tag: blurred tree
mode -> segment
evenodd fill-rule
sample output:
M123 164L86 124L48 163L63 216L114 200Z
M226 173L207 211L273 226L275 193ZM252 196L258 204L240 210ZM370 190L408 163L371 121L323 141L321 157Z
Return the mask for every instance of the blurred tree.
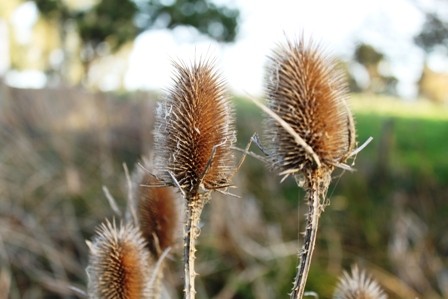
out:
M430 53L436 50L448 52L448 22L444 20L436 13L428 12L430 13L425 13L425 21L423 25L421 30L414 38L415 43L423 49L426 53Z
M448 103L448 73L444 72L435 72L425 64L420 78L418 82L419 92L421 96L430 100L436 103L441 104Z
M367 68L377 69L379 64L383 59L384 55L376 50L373 46L366 44L362 43L356 48L355 53L355 58L359 63L363 65Z
M425 16L425 21L419 33L414 38L414 42L423 49L426 55L425 60L420 79L418 83L419 91L420 95L432 101L439 103L448 103L448 73L439 73L432 70L428 65L428 59L432 54L441 55L445 58L448 53L448 22L446 16L440 12L448 11L448 2L444 1L438 1L433 4L439 4L438 8L433 11L428 11L421 7L419 7Z
M173 28L180 25L189 25L195 27L201 32L219 41L229 42L234 40L236 36L239 13L238 10L223 6L218 6L208 0L189 0L155 1L135 0L140 11L138 22L142 28L148 28L155 24L160 27ZM168 6L165 2L171 2Z
M130 1L102 0L89 10L82 11L74 15L75 16L76 28L82 43L81 56L81 60L83 64L86 76L92 62L99 56L115 52L128 42L133 40L138 35L139 31L134 22L134 17L137 12L137 8L134 2Z
M99 57L114 53L124 45L134 40L139 33L152 28L173 28L179 26L191 26L212 38L224 42L232 42L236 36L239 17L239 10L224 6L219 6L207 0L124 0L120 1L110 0L71 1L55 0L32 0L36 5L42 17L52 22L56 21L60 30L60 36L65 60L68 56L67 33L71 30L76 32L80 40L80 49L79 56L84 68L84 75L86 79L92 62ZM61 73L65 72L62 67Z
M398 80L394 76L383 74L381 68L381 64L385 62L384 59L384 54L375 49L373 46L363 43L361 43L356 49L354 55L354 60L364 67L367 73L369 78L369 82L366 88L364 88L365 91L376 93L383 93L393 95L397 95L396 87ZM358 90L363 90L360 86L356 86L351 89Z

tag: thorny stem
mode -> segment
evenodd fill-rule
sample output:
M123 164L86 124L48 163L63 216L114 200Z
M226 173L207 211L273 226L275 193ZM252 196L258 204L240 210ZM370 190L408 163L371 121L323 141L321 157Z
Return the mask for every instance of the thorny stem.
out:
M204 194L198 194L192 197L186 199L186 217L184 231L184 268L185 282L184 291L186 299L194 299L196 294L195 285L195 277L197 274L195 271L195 255L196 249L195 244L200 232L199 223L201 214L204 206L208 198L208 193Z
M303 244L299 257L299 263L292 291L290 295L290 299L299 299L303 298L307 279L315 246L320 215L326 204L325 199L329 184L331 180L329 171L319 167L317 170L311 172L307 177L306 199L309 207L306 217L306 226Z

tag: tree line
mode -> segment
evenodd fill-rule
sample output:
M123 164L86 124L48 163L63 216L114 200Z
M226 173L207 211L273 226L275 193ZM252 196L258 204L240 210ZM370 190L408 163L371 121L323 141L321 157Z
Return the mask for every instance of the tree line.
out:
M51 0L32 0L39 14L37 27L40 31L41 59L25 59L28 49L11 50L11 69L21 69L27 68L31 64L37 64L39 69L43 69L50 81L68 84L83 84L89 81L89 72L95 62L102 58L118 54L125 49L130 49L133 42L138 35L147 30L166 28L171 29L181 26L193 27L198 34L202 34L220 42L227 43L234 42L237 37L240 20L240 11L235 7L217 4L210 0L125 0L119 1L109 0L73 1ZM368 77L367 84L361 84L349 73L351 90L357 92L367 92L397 95L397 85L399 81L395 76L383 72L380 66L387 61L387 56L372 45L361 42L356 48L351 59L363 68ZM427 57L433 54L446 55L448 51L448 22L442 12L448 8L448 3L438 0L433 0L435 9L431 10L421 6L417 0L410 0L425 15L425 21L420 31L414 38L414 43L422 49ZM424 64L419 84L419 94L439 102L448 102L447 75L437 73ZM0 18L7 18L1 11L8 13L8 6L5 2L0 5ZM24 1L18 0L10 0L17 5ZM9 12L14 4L9 3Z

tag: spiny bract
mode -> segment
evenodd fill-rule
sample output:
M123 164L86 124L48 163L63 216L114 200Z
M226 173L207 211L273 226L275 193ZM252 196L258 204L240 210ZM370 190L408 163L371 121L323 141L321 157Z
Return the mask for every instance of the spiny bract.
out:
M176 74L173 85L167 94L166 100L160 103L157 111L155 129L155 166L160 177L171 185L178 184L184 192L193 196L198 193L201 186L208 190L222 188L228 184L228 178L233 168L233 155L230 148L235 141L235 137L233 111L226 96L223 81L218 75L210 61L196 61L190 66L180 63L175 63ZM177 182L173 182L173 175Z
M280 45L272 53L269 59L265 81L268 107L290 125L295 132L311 147L322 165L329 167L345 161L348 155L353 149L355 142L355 135L352 116L346 102L347 90L343 75L336 65L335 61L322 54L319 48L312 44L312 42L306 43L303 38L296 42L290 41ZM268 149L275 167L281 170L293 173L305 170L315 169L317 166L312 156L301 146L297 144L292 136L274 119L268 117L266 121L265 138Z

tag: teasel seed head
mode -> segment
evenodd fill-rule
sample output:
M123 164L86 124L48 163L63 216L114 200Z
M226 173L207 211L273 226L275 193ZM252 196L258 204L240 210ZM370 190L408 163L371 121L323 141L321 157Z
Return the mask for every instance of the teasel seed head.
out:
M158 171L158 175L166 182L172 185L177 185L182 189L183 193L188 194L187 198L191 198L199 192L199 187L209 190L217 189L228 185L229 175L233 169L233 154L230 148L235 141L235 136L233 110L225 93L224 83L215 69L213 63L209 60L198 60L189 65L180 62L174 64L176 72L173 85L169 90L164 101L160 103L157 110L155 128L155 166Z
M338 283L334 294L332 299L387 299L387 296L376 281L366 274L366 272L361 270L355 264L352 268L351 275L344 271L343 275L340 279Z
M97 234L94 238L92 243L88 243L90 248L89 265L87 268L88 280L88 292L89 298L102 299L115 299L148 298L149 294L148 283L150 280L150 257L148 252L145 248L145 243L138 229L129 224L125 225L116 226L115 222L106 221L105 223L101 224L97 230Z
M319 163L332 169L335 164L343 163L355 146L355 134L352 115L347 105L347 88L342 71L337 68L337 63L322 53L321 49L311 42L306 42L302 36L298 41L289 41L278 46L270 55L265 79L268 107L292 127L295 132L299 135L318 157ZM317 168L316 159L303 146L299 145L289 133L275 120L269 117L266 121L265 140L275 168L293 173Z
M178 221L178 206L171 186L159 186L164 183L146 170L138 168L133 178L134 181L135 197L134 201L137 221L148 248L155 259L158 259L164 250L174 245L179 222Z

